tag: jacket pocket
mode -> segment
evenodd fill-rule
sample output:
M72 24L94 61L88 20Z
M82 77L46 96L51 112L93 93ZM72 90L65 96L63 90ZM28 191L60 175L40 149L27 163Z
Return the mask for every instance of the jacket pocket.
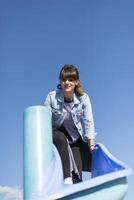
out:
M77 121L80 121L82 117L83 113L83 110L76 110L75 114L76 116Z
M52 108L52 113L55 115L61 115L62 113L59 109L55 108Z

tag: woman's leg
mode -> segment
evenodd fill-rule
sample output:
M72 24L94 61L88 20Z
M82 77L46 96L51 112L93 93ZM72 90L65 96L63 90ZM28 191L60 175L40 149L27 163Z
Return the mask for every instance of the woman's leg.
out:
M77 168L79 172L79 176L73 172L72 174L73 176L73 182L76 183L77 183L82 181L82 156L81 152L82 154L81 149L82 151L81 142L81 138L79 138L76 142L70 145L70 147L71 147L74 158Z
M56 146L58 151L60 155L63 168L63 170L64 178L71 177L70 170L70 163L68 151L68 145L67 140L65 134L57 129L55 130L53 130L53 141L55 145Z

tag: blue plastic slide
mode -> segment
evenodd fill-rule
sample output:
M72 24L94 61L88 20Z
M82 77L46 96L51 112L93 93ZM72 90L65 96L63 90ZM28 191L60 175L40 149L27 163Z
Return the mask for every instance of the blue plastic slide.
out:
M127 192L128 185L127 182L127 176L133 174L133 170L125 164L113 156L106 148L103 144L98 143L92 157L92 170L91 174L87 172L86 178L83 182L71 185L64 184L63 174L60 156L55 146L53 145L52 140L51 113L48 107L42 106L33 106L27 108L24 112L24 167L23 171L24 177L23 184L24 182L24 200L54 200L58 199L65 200L119 200L123 199Z

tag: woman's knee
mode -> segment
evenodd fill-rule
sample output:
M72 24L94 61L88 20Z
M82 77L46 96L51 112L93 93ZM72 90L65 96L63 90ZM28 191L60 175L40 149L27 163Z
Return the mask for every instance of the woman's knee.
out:
M53 134L53 142L56 144L63 144L67 143L66 137L65 137L64 133L57 131L56 130Z

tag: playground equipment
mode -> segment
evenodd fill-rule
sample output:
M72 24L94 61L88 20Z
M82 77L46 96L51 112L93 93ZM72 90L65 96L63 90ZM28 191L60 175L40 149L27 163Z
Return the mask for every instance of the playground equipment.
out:
M128 185L127 182L127 176L133 174L133 170L128 166L113 156L106 148L103 144L99 143L97 144L92 156L92 169L91 176L88 174L83 182L71 185L64 184L62 168L60 157L58 152L52 141L51 113L49 108L45 106L32 106L27 108L24 112L24 165L24 169L23 173L24 175L23 182L24 200L57 200L55 199L67 200L119 200L123 199L127 192Z

